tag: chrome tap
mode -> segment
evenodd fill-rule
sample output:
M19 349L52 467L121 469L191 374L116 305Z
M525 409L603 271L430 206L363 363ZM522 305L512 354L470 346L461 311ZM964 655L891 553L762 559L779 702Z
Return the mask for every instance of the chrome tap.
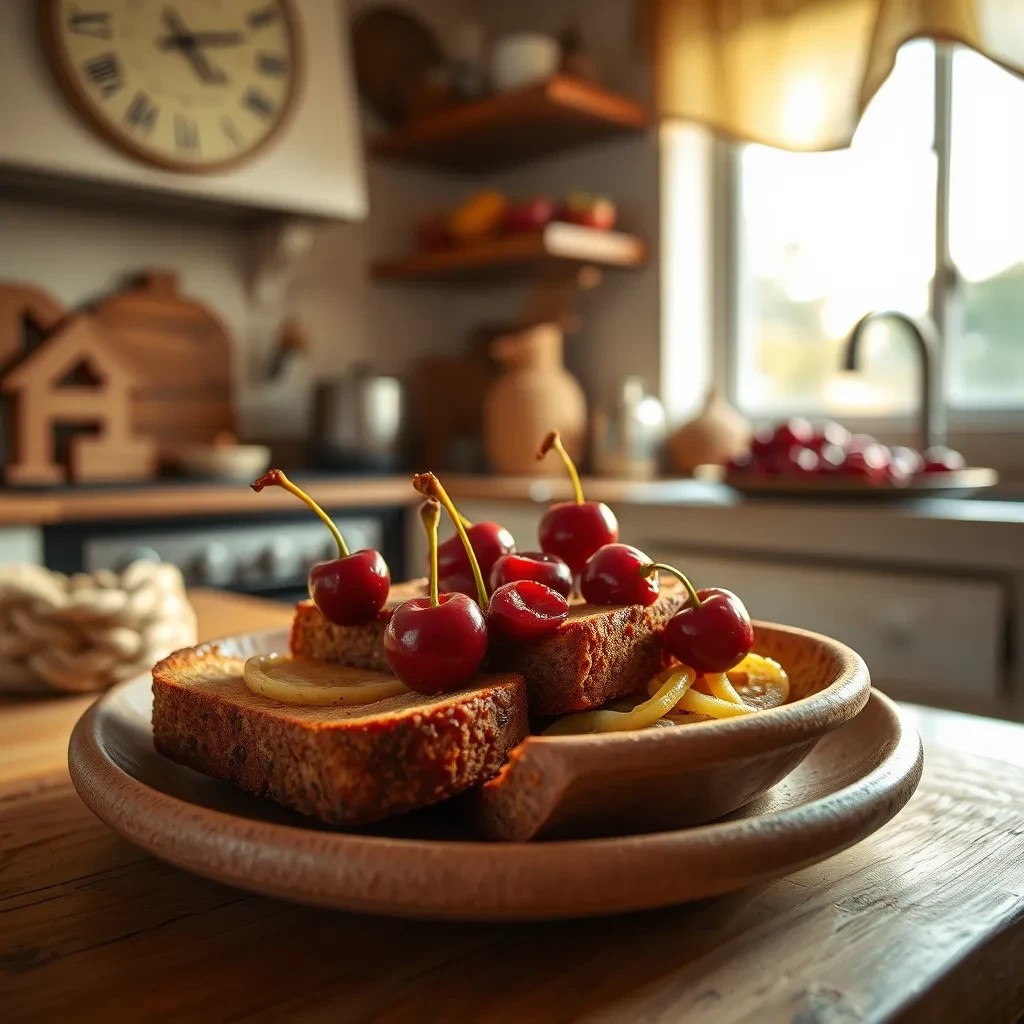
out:
M917 319L898 311L873 311L866 314L855 324L847 339L842 367L847 370L858 370L861 337L867 324L878 319L889 319L901 322L914 342L920 358L920 401L919 412L920 446L922 451L932 446L945 444L946 436L944 398L942 383L942 361L937 326L928 316Z

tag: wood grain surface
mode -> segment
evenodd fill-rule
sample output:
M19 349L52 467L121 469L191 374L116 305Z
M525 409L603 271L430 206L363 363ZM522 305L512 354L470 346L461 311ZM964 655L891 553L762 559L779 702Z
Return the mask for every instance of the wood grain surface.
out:
M115 837L82 806L52 752L65 746L74 700L0 707L0 1011L5 1021L112 1020L652 1021L771 1022L850 1024L863 1021L1013 1022L1024 1008L1024 727L947 713L910 708L926 740L925 778L909 806L875 836L830 860L771 884L705 903L618 918L536 925L437 925L319 911L252 896L166 866ZM289 612L253 600L196 594L202 636L282 624Z

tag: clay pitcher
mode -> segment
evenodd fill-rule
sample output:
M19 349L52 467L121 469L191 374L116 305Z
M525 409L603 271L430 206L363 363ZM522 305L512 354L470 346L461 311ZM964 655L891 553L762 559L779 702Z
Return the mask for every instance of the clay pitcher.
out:
M563 330L555 323L541 323L495 339L490 346L491 355L505 370L487 390L483 406L483 443L490 466L495 472L511 475L562 475L565 471L558 459L536 460L536 452L545 434L552 429L560 430L563 443L575 461L582 458L586 425L586 401L579 383L563 366Z

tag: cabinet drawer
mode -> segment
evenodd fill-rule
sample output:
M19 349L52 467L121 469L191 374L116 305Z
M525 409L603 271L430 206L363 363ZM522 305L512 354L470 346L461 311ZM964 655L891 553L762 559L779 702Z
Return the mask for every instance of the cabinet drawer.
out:
M873 682L896 698L957 702L968 697L995 701L1001 688L1006 617L1003 584L994 581L958 579L882 571L798 565L694 554L651 544L648 552L690 574L696 586L722 586L739 594L753 617L802 627L837 638L859 652L869 666Z

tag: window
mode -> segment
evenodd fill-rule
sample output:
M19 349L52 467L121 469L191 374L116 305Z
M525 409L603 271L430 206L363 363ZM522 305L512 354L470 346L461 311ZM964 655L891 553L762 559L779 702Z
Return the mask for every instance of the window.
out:
M724 195L732 214L711 233L725 234L728 287L711 304L726 326L716 332L732 353L724 373L737 404L750 415L770 417L791 413L881 417L916 408L919 368L915 353L896 324L873 324L861 373L840 372L842 344L855 321L868 310L895 309L918 315L930 313L945 326L946 398L955 409L1024 409L1024 131L1024 82L968 50L938 52L930 41L914 41L902 47L892 74L870 103L848 151L799 155L752 144L738 148L729 167L734 179ZM934 283L938 251L948 270Z

